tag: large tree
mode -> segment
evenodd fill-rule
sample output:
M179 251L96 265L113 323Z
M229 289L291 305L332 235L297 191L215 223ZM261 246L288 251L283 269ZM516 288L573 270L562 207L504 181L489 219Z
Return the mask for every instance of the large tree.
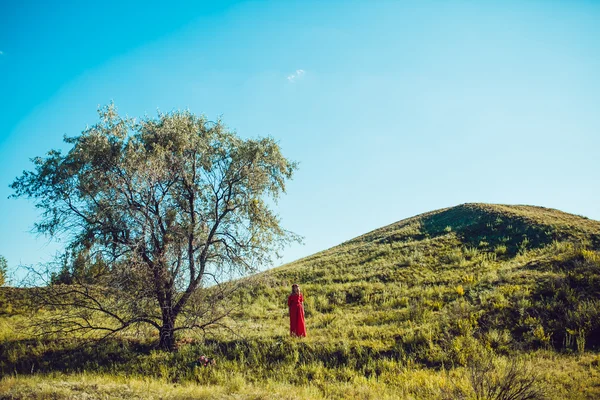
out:
M225 298L232 285L219 285L223 280L255 271L257 267L270 263L272 255L295 236L282 228L271 206L285 190L285 182L292 177L297 165L283 156L277 143L272 138L242 139L219 122L210 122L187 111L162 114L139 121L119 116L113 104L99 109L100 121L77 136L64 139L72 148L65 154L53 149L46 156L33 159L35 170L25 172L11 184L16 197L24 196L33 199L42 212L35 229L40 233L66 238L69 245L67 251L75 261L87 265L85 278L68 285L52 282L45 291L38 291L49 304L67 307L52 324L58 330L103 330L110 334L146 323L159 331L160 348L174 350L176 330L190 328L204 328L219 321L225 314L215 311L216 300Z

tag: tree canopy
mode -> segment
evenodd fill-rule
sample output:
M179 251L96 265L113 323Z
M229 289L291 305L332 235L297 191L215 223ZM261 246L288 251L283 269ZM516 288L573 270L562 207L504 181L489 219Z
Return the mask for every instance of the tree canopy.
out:
M280 220L272 209L298 165L282 156L279 145L272 138L242 139L220 122L211 122L188 111L179 111L136 120L120 116L112 103L99 110L100 121L77 136L64 139L72 148L65 154L56 150L49 151L46 156L33 159L35 169L24 173L13 182L14 196L31 198L42 212L35 229L40 233L67 238L68 250L82 274L72 276L74 285L50 284L45 299L55 305L67 305L81 313L62 316L61 321L52 321L56 329L88 330L102 329L112 333L140 324L149 324L160 331L160 347L173 350L175 332L180 329L205 327L220 320L212 301L200 294L209 285L222 282L234 275L241 276L271 262L274 254L296 236L281 227ZM99 325L87 316L102 313L105 322Z

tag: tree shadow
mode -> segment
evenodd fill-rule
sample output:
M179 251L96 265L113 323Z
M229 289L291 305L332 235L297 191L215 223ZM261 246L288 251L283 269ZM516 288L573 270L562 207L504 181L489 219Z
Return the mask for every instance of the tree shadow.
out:
M3 375L60 372L68 373L91 372L107 372L115 370L115 366L124 365L132 365L139 358L149 354L154 347L153 345L130 340L116 339L112 338L99 341L86 341L70 339L27 339L3 341L0 345L0 374Z

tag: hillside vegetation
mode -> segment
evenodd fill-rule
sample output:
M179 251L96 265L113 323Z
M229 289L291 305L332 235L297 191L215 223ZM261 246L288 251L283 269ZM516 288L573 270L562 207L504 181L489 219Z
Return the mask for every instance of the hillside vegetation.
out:
M78 339L35 339L27 329L11 329L32 316L5 295L0 370L6 376L0 383L0 393L7 393L8 398L29 398L35 393L54 393L46 385L62 387L56 398L72 398L79 393L111 391L110 398L137 398L143 391L147 398L235 398L475 398L522 399L501 391L503 387L521 387L534 398L600 398L600 222L543 207L478 204L466 204L423 214L381 228L329 249L251 278L257 282L234 299L239 306L227 329L215 334L179 338L179 353L169 354L153 350L154 337L142 334L117 337L98 345ZM289 338L286 302L291 283L299 283L306 297L307 339ZM216 358L217 364L210 367L194 367L193 362L201 354ZM159 382L176 386L164 391Z

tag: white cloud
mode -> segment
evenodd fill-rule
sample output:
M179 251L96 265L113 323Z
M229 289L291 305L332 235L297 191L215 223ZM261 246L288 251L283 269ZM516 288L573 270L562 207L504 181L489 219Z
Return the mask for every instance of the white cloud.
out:
M290 83L294 83L295 81L299 79L307 72L303 71L305 70L299 69L287 77L287 79Z

